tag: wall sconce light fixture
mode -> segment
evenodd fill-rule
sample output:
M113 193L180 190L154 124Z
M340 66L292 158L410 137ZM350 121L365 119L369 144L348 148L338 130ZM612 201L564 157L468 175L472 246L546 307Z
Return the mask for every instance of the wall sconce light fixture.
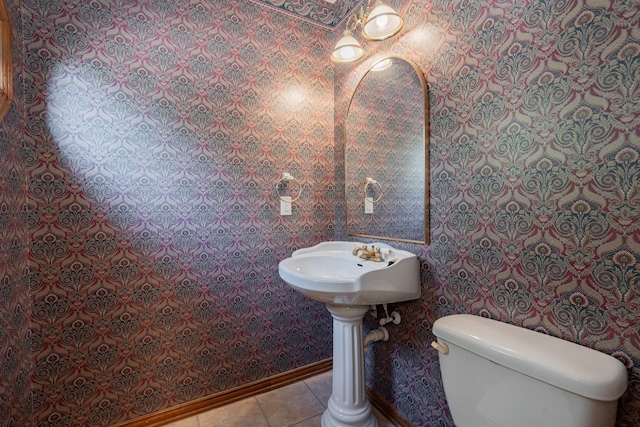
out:
M372 41L380 41L392 37L400 31L403 25L403 18L399 15L390 7L384 4L382 0L376 0L375 7L370 10L372 0L369 0L366 9L361 6L359 12L349 17L344 33L336 45L331 55L331 60L340 63L347 63L356 61L364 56L364 50L353 34L351 30L355 31L360 27L362 28L361 33L364 39Z

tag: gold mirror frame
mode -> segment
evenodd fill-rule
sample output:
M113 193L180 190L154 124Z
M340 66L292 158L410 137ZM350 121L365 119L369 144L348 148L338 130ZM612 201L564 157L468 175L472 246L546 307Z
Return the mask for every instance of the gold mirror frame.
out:
M427 84L423 74L419 67L411 61L399 56L389 56L379 61L366 71L357 84L350 100L345 118L344 163L346 233L350 236L423 244L428 244L430 240L430 227L429 214L430 200L429 145L428 98ZM403 61L411 67L420 84L422 97L421 102L415 103L415 108L421 107L423 112L421 133L416 137L421 137L424 163L423 168L424 173L423 177L424 193L422 210L423 238L417 238L418 233L410 237L394 235L378 235L373 233L361 232L360 227L354 226L357 215L363 222L367 221L361 218L364 213L364 200L368 196L362 197L362 211L349 204L356 189L351 188L358 179L350 179L350 166L349 157L353 156L349 142L354 130L349 128L354 125L349 122L349 114L354 106L354 102L366 78L371 72L376 72L375 67L387 60L396 61ZM368 185L367 182L371 183L370 178L376 180L376 174L381 167L370 166L371 174L362 180L362 191L368 188L379 189L380 193L384 193L384 197L389 197L384 184L376 181L375 185ZM389 222L393 222L395 218L387 217L384 224L375 225L379 230L390 226ZM354 185L359 186L359 181ZM378 70L384 69L381 66ZM362 170L358 175L362 175Z
M5 0L0 0L0 120L2 120L9 109L13 100L14 95L13 86L13 68L12 35L12 26L6 5Z

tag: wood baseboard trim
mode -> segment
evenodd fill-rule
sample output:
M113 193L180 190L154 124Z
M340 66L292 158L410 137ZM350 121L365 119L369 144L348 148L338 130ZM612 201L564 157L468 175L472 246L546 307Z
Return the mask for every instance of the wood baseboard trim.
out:
M147 415L113 425L112 427L159 427L165 424L202 413L215 408L285 386L328 371L332 370L332 359L327 359L261 380L201 398Z
M300 381L331 370L332 366L332 359L327 359L261 380L201 398L147 415L113 425L112 427L157 427L213 409L250 397ZM393 406L386 401L375 391L367 387L366 392L372 406L388 419L399 427L414 427L410 422L397 412Z
M393 406L381 397L378 393L371 389L368 386L366 392L371 404L375 408L390 421L399 427L414 427L412 423L407 420L400 414L396 410Z

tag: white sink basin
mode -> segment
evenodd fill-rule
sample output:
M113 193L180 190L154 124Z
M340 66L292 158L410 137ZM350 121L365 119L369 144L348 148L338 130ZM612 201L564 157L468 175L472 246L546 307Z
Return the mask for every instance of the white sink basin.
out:
M419 263L416 256L409 252L395 249L383 243L372 243L376 248L380 248L385 262L365 260L352 253L355 248L364 245L358 242L324 242L310 248L301 249L294 252L291 257L279 262L279 273L282 279L292 287L308 297L321 302L333 304L364 305L373 305L412 300L420 297Z
M363 316L369 311L369 305L386 304L420 298L419 263L415 255L380 243L372 243L380 252L381 262L363 259L353 253L354 249L365 246L357 242L324 242L312 247L295 251L291 257L279 262L280 277L293 288L310 298L325 303L333 318L333 374L332 393L321 421L322 427L378 427L365 391L364 364Z

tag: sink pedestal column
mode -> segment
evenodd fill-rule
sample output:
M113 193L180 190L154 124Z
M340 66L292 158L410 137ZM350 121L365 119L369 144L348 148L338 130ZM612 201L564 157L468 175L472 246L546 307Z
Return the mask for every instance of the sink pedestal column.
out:
M322 416L322 427L378 427L377 421L371 410L371 406L366 395L364 367L364 349L362 319L369 309L369 306L355 306L327 304L327 308L333 317L333 373L332 394L329 400L327 409Z

